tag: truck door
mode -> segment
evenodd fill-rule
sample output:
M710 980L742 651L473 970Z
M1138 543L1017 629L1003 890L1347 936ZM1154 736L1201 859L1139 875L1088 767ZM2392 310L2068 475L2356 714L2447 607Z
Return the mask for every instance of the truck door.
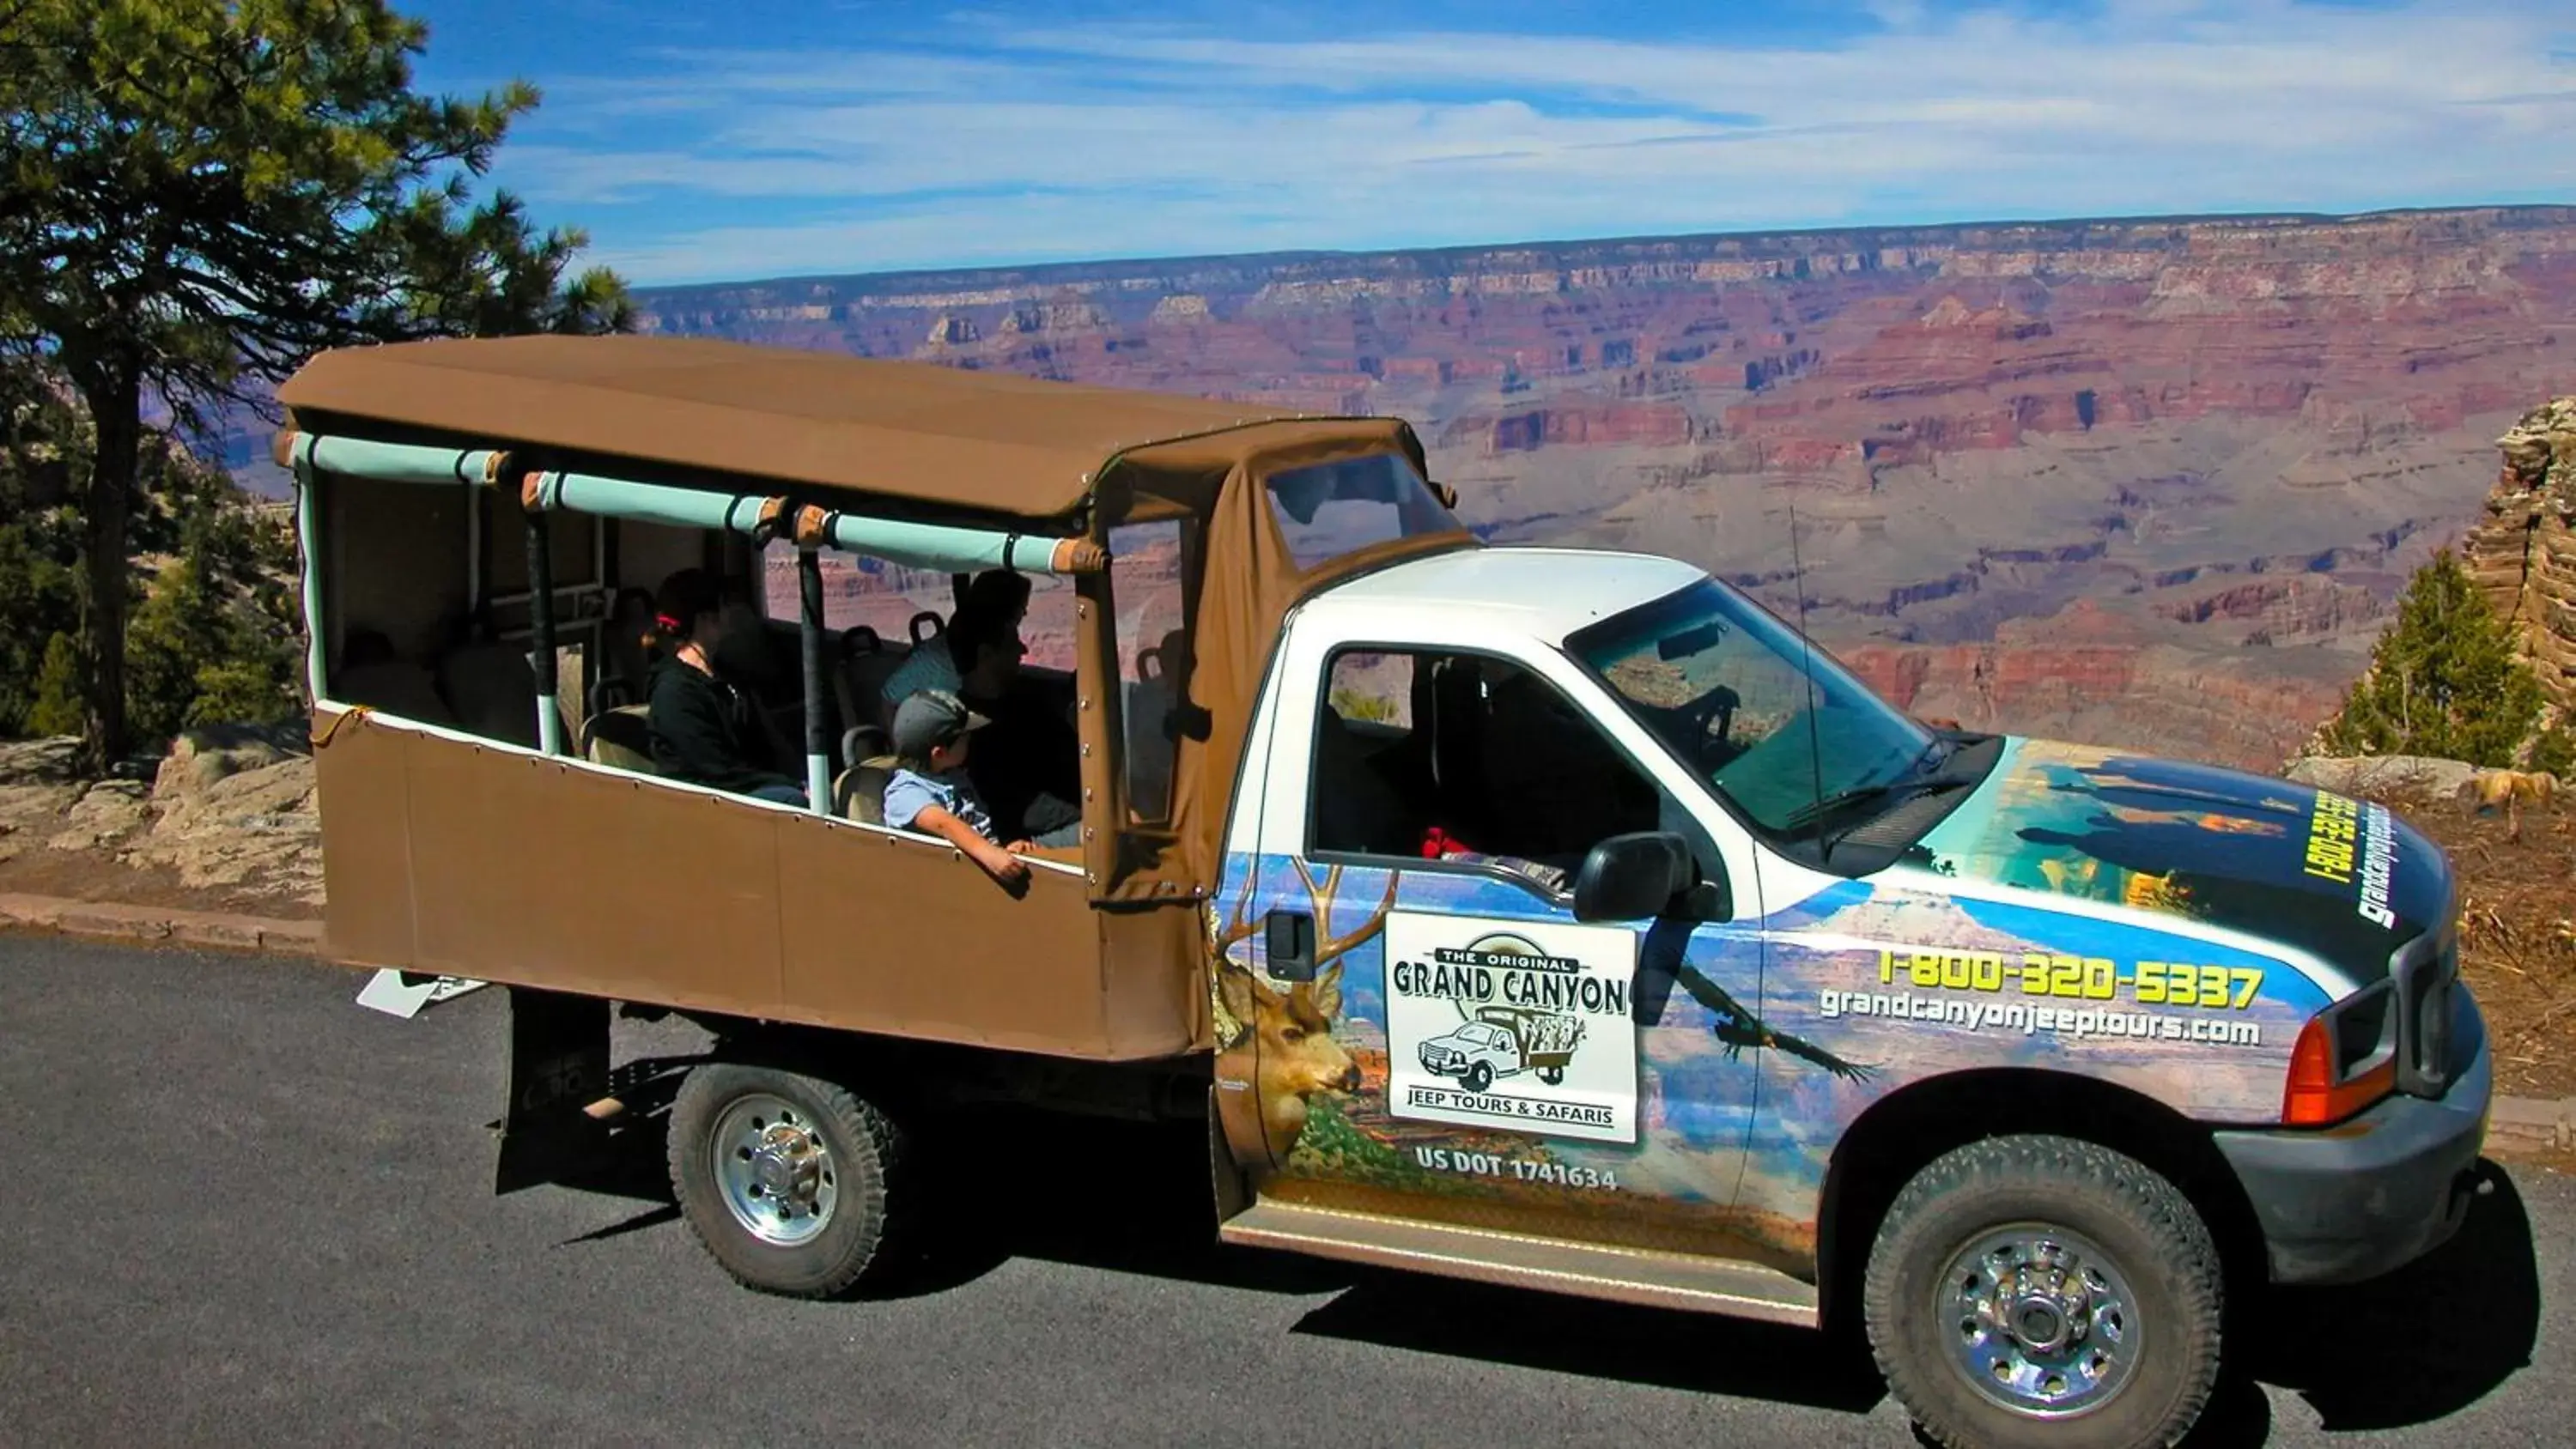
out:
M1293 633L1256 747L1265 750L1257 832L1237 834L1229 901L1219 902L1220 1002L1237 1039L1252 1045L1268 1194L1549 1231L1551 1218L1618 1221L1667 1242L1681 1228L1702 1246L1727 1235L1758 1086L1755 1058L1725 1034L1759 995L1759 914L1749 854L1730 862L1676 769L1628 722L1577 700L1597 687L1552 652L1520 659L1495 649L1324 643ZM1703 893L1706 918L1579 924L1571 911L1572 877L1592 845L1611 835L1657 829L1685 835L1720 888Z

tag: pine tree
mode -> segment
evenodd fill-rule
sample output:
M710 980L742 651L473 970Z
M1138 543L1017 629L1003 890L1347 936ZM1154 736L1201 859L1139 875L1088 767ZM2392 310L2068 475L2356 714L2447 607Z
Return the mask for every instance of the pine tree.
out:
M94 438L78 498L86 753L101 766L127 749L125 652L135 511L150 498L145 478L152 414L166 410L191 426L228 401L255 403L314 350L353 343L461 333L622 330L632 315L622 282L603 268L570 274L581 234L539 230L506 192L476 204L471 190L515 119L537 104L537 90L517 81L478 97L447 97L415 91L412 63L426 45L427 27L378 0L0 0L0 356L41 357L84 403Z
M83 701L85 686L77 645L69 634L57 631L48 638L32 688L33 699L24 717L24 727L31 736L74 735L80 731L84 718Z
M2347 695L2340 713L2324 730L2323 743L2337 754L2404 754L2456 759L2487 767L2507 766L2539 716L2543 697L2531 670L2516 657L2516 638L2446 548L2416 573L2400 603L2398 618L2375 645L2369 670Z

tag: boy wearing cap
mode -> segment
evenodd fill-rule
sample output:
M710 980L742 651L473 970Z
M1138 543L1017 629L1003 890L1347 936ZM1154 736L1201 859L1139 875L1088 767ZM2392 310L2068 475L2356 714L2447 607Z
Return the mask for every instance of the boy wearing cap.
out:
M1004 884L1017 885L1026 879L1028 867L1017 857L1037 844L1052 846L1078 844L1079 824L1070 825L1037 840L1016 839L1004 846L997 839L991 814L964 773L973 734L988 721L968 708L954 693L923 689L899 704L890 731L898 764L885 788L882 821L891 828L935 835L949 841Z

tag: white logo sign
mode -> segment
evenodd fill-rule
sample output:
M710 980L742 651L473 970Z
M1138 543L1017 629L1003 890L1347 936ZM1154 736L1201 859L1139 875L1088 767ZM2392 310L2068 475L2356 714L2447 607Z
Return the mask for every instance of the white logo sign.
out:
M1631 1003L1637 939L1628 929L1479 919L1397 912L1385 926L1387 1026L1392 1116L1542 1135L1628 1143L1636 1142L1636 1039Z

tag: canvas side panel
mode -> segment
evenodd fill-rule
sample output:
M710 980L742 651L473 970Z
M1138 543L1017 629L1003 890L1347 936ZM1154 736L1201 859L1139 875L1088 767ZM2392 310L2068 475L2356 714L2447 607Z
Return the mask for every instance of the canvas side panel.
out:
M409 758L420 966L447 973L639 1001L758 1014L773 1014L782 1001L777 833L784 814L744 802L456 740L421 734L413 739Z
M314 718L315 760L324 855L326 953L331 959L369 967L407 967L416 963L407 761L410 733L381 727L364 714L317 710Z

